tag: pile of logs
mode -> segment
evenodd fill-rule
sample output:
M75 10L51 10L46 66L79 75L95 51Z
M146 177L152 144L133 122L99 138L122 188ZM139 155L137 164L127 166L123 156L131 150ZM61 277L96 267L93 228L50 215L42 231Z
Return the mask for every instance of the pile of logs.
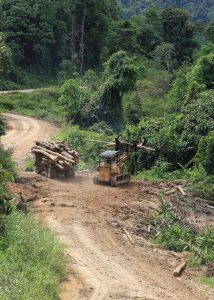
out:
M54 165L61 170L65 170L73 167L78 163L79 159L79 154L74 150L73 150L63 141L51 142L53 141L36 141L34 147L30 150L35 154L36 160L36 164L38 159L39 160L44 163L48 164L52 164Z

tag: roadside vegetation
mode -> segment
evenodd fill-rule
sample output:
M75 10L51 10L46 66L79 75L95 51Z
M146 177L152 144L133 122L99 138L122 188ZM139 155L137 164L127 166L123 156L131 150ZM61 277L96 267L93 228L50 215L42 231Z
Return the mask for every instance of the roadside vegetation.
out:
M161 197L161 206L159 212L155 215L152 216L146 221L153 226L153 236L152 240L157 244L161 244L163 248L178 252L188 251L190 254L188 262L190 266L198 266L210 263L214 263L214 242L213 238L214 234L214 228L210 228L205 224L203 224L204 229L200 227L201 225L200 221L194 223L191 219L192 217L191 213L187 216L182 210L182 206L176 206L165 201L163 197ZM183 205L189 213L190 212L189 208L194 202L190 199L186 199Z
M47 120L51 122L58 123L62 122L62 119L60 107L58 103L59 93L59 89L56 87L50 87L48 88L38 89L30 93L23 93L15 92L5 95L0 95L0 107L2 111L9 111L18 113ZM36 102L36 107L35 105Z
M22 299L26 300L31 299L58 299L59 291L59 285L66 273L64 252L62 247L50 231L43 227L30 217L23 214L23 213L13 211L10 215L4 218L3 229L1 229L1 238L0 255L1 259L0 270L0 298L3 300Z
M0 261L0 299L4 300L33 299L58 299L59 295L59 286L61 282L66 274L66 262L63 248L50 231L37 222L29 215L17 210L11 203L13 197L8 189L7 183L16 179L15 165L11 158L10 153L5 151L0 146Z

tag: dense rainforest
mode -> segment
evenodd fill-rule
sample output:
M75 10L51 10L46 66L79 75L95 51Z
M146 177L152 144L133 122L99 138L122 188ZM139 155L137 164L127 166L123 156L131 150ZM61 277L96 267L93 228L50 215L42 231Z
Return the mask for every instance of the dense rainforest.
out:
M201 21L206 22L212 19L214 15L214 4L212 0L119 0L122 10L122 15L124 18L128 18L134 15L142 15L149 6L153 5L162 9L164 8L168 8L172 7L181 8L186 10L190 13L191 17L192 20L197 21Z

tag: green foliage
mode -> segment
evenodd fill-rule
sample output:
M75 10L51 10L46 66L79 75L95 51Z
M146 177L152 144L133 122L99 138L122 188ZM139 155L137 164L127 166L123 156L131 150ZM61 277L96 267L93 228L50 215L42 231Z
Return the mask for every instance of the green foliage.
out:
M61 7L57 1L49 1L45 2L40 0L31 2L25 1L4 0L2 2L5 19L4 29L7 34L7 39L10 46L16 55L15 56L16 61L20 64L27 62L31 65L44 65L50 71L53 62L59 62L61 55L65 50L66 43L65 42L66 24L63 18L63 13L65 13L65 9Z
M143 137L147 139L150 146L159 150L157 153L148 153L138 152L128 164L131 171L134 172L150 168L155 164L151 174L156 178L166 172L162 170L163 164L159 165L159 160L161 156L166 163L166 166L170 168L167 172L172 171L191 163L193 164L195 155L197 151L199 142L202 137L207 136L210 132L214 130L214 113L213 90L199 94L195 102L189 104L183 109L182 114L173 115L166 117L158 118L145 118L135 126L126 126L125 135L128 140L141 140Z
M135 177L136 179L143 180L155 180L166 179L170 180L173 179L173 174L175 174L171 171L174 169L173 166L161 157L155 162L154 166L147 170L142 171L144 172L139 172ZM179 177L180 179L180 176Z
M81 111L81 102L84 102L87 98L89 96L89 92L88 92L86 87L82 86L80 82L77 80L71 79L71 80L64 82L66 83L62 86L60 91L61 95L59 99L59 101L62 106L65 116L66 116L76 121L79 119Z
M165 95L169 89L171 80L171 76L167 71L158 69L150 61L143 59L143 61L139 61L140 69L143 69L143 73L139 76L136 87L136 92L133 92L124 96L123 104L124 110L124 117L126 123L133 123L132 114L136 122L139 117L139 121L147 117L155 118L162 117L165 115L168 109L168 100ZM130 120L126 119L130 115Z
M206 27L206 33L205 31L206 37L208 42L214 43L214 20L212 20L208 25L207 29Z
M98 114L98 118L107 122L107 123L112 125L115 130L120 130L121 126L122 100L124 94L134 89L136 84L137 76L137 68L132 59L123 51L119 51L111 56L111 57L105 64L105 69L103 75L104 81L98 92L98 97L96 101L100 106Z
M130 20L118 20L109 25L110 27L107 38L107 46L111 54L120 50L123 50L130 54L141 55L142 53L151 58L151 53L155 48L158 45L163 41L162 34L163 36L162 27L162 19L160 10L154 7L151 7L146 10L144 17L137 16L133 16Z
M27 68L29 69L24 70L17 66L13 65L9 71L8 75L3 78L0 82L0 90L6 91L9 90L17 90L24 89L37 88L41 88L50 86L55 85L57 81L56 80L56 79L52 77L54 76L47 73L47 70L43 70L39 71L32 68L32 69Z
M209 287L214 288L214 277L202 277L201 280L201 282Z
M139 123L141 119L142 115L143 105L142 101L138 95L136 94L132 94L134 95L127 95L124 97L123 106L123 115L125 123L133 124L135 125Z
M59 293L59 284L65 275L65 259L63 249L51 232L40 225L30 217L18 212L14 212L6 218L5 228L3 235L3 240L0 247L0 255L1 259L0 272L0 298L3 300L15 300L22 299L26 300L31 299L58 299Z
M11 158L10 154L8 151L4 151L2 147L0 147L0 217L2 213L3 214L8 214L10 213L12 208L9 201L11 198L7 188L7 182L15 179L16 175L15 169L15 165Z
M172 72L175 62L174 55L175 57L175 46L172 44L168 43L164 43L160 45L159 45L155 48L153 56L154 56L154 60L156 64L159 68L162 68L167 69L168 72Z
M4 123L2 119L0 117L0 136L4 134L5 132ZM0 111L1 111L1 110L0 109Z
M119 12L116 1L112 0L94 0L90 1L70 0L59 3L57 0L44 2L43 0L34 1L20 0L4 0L0 3L3 16L2 19L2 26L7 36L7 41L14 54L16 64L24 68L27 66L38 70L42 69L53 76L60 64L64 61L61 73L62 77L67 76L65 68L65 61L70 61L73 70L76 70L81 73L85 68L94 67L99 63L101 52L106 43L105 37L108 31L109 24L118 17ZM96 22L94 22L94 16L96 16Z
M93 0L89 2L87 1L74 0L68 1L69 17L69 23L68 28L71 35L71 58L72 62L77 64L77 70L81 73L85 66L90 68L95 67L99 64L102 51L102 48L105 47L106 41L105 37L112 22L116 20L118 16L118 7L116 1L110 0ZM96 21L94 20L96 15Z
M171 89L169 92L168 96L170 104L170 107L173 112L177 112L181 111L181 109L186 100L186 96L188 87L188 82L186 74L185 75L182 71L178 73L176 78L174 82L172 84Z
M103 121L108 125L118 131L120 131L122 123L122 103L123 95L134 89L137 78L137 68L132 58L131 58L123 51L119 51L111 56L111 57L104 65L104 71L101 75L101 79L97 81L97 76L91 71L86 72L82 78L72 79L65 82L61 89L61 97L59 98L59 102L63 107L66 116L75 123L80 125L83 127L88 127L94 124Z
M32 158L30 158L26 160L25 163L25 171L29 172L33 172L35 169L35 160Z
M201 164L204 168L206 170L207 174L214 175L214 131L210 131L208 135L202 138L201 139L198 146L198 150L196 155L196 159L197 163Z
M5 40L5 36L4 34L0 32L0 75L1 77L7 75L12 65L12 53L10 49L6 44Z
M193 168L185 170L185 174L184 175L186 179L190 182L191 190L192 195L195 196L213 201L214 197L214 177L207 174L207 173L203 167L203 166L197 163Z
M200 56L196 63L190 71L185 73L183 71L179 72L175 80L172 85L172 87L169 93L169 100L171 104L171 111L180 111L185 105L195 101L199 96L199 94L207 89L213 89L213 85L214 79L213 75L214 73L214 56L211 52L210 54ZM211 48L208 49L208 53Z
M197 20L205 22L212 19L213 17L214 5L212 0L207 0L209 1L204 2L200 0L188 1L190 0L134 0L136 1L130 0L118 0L121 4L122 12L122 16L125 18L129 18L130 16L137 15L142 15L149 6L154 5L160 8L165 8L174 7L186 9L191 15L192 20Z
M182 145L180 145L178 130L177 126L180 121L180 116L173 116L167 119L162 118L156 119L149 118L143 120L136 126L126 126L125 134L129 140L141 140L145 137L148 141L148 145L159 150L155 152L137 152L135 158L136 162L130 160L130 167L133 171L133 167L135 164L138 166L137 171L143 170L144 169L151 168L160 157L161 156L169 163L171 164L171 171L178 167L177 163L181 163L183 162L185 150Z
M192 264L196 264L199 265L209 263L213 263L214 261L214 242L213 238L214 232L213 228L211 228L204 232L199 232L194 238L194 242L191 248L192 256L191 260L190 260Z
M160 209L156 216L150 219L150 223L152 223L158 231L154 238L155 242L160 244L166 249L172 250L178 252L189 251L191 254L190 260L190 264L195 265L199 265L207 263L214 263L214 243L213 236L214 232L212 228L204 231L199 232L191 228L185 226L182 222L177 216L170 205L168 204L162 199Z
M201 137L206 136L209 132L214 130L214 92L212 90L201 93L198 98L194 103L190 103L184 110L183 130L181 138L182 144L183 142L188 152L195 154Z
M5 180L3 179L4 176L6 180L8 180L14 178L16 176L15 169L15 164L12 160L11 157L11 153L9 151L5 151L1 146L0 148L0 157L1 171L3 172L3 176L2 178L1 176L0 179L1 182ZM6 176L4 175L4 171L7 175Z
M130 54L140 54L144 51L143 50L140 45L138 36L139 34L139 29L141 25L141 19L137 21L137 20L133 18L132 20L117 20L111 23L108 31L106 48L105 49L106 53L103 53L103 59L106 60L108 59L110 55L121 50L125 51Z
M77 126L70 126L72 127L68 127L62 128L62 129L54 138L57 140L63 140L67 142L73 148L79 152L81 156L80 155L81 162L83 162L84 169L95 169L96 165L98 161L99 155L103 151L103 145L98 142L96 143L95 141L106 141L108 142L113 140L111 139L115 137L108 136L103 133L94 132L90 131L82 130Z
M98 123L96 123L90 127L89 128L88 130L92 132L93 132L104 135L109 136L113 136L114 134L114 133L111 127L108 125L103 121L102 121Z
M178 252L186 251L190 251L191 247L191 240L194 233L191 229L184 228L179 220L176 216L173 210L170 205L166 203L162 199L161 206L159 211L152 222L154 222L155 226L159 228L158 232L154 238L154 241L161 244L166 249L172 250Z
M71 79L73 74L74 74L76 70L75 71L75 66L73 66L71 61L69 60L63 60L61 64L59 66L58 76L58 80L59 84L62 84L67 80Z
M65 258L63 249L51 232L40 225L31 218L13 210L9 200L12 198L7 189L7 182L12 180L16 177L14 164L9 153L0 148L0 236L0 299L4 300L31 299L58 299L59 295L59 286L65 275Z
M175 56L179 64L180 63L185 60L191 60L193 52L193 50L196 46L193 40L193 28L189 21L189 16L187 12L180 9L170 8L164 10L162 14L163 20L163 36L165 42L173 44L175 48Z
M155 7L149 7L145 12L144 19L143 17L143 22L140 28L140 32L138 36L138 38L140 41L141 45L144 49L146 55L149 57L151 56L151 52L159 45L163 42L163 21L160 10L159 10Z
M30 93L20 93L16 92L6 95L0 95L0 107L4 110L14 111L31 116L40 118L57 123L63 122L63 117L60 113L61 109L58 102L59 95L59 89L56 87L48 87L50 88L38 89Z
M111 56L111 57L105 64L104 78L109 82L113 83L115 89L118 90L118 93L121 94L128 92L134 89L135 87L137 76L137 68L132 58L127 55L124 51L119 51Z
M190 82L190 91L191 89L191 83L194 82L195 82L200 85L204 85L209 89L213 89L214 87L214 54L212 53L209 54L200 58L199 59L194 67L190 73L189 78L188 78Z

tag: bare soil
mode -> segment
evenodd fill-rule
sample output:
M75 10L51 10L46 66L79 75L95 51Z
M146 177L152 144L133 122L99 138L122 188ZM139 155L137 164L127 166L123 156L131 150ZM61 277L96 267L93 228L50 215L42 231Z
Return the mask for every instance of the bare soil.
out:
M197 300L214 299L214 291L199 284L202 269L186 269L181 278L174 278L171 273L175 267L186 258L186 254L179 254L159 249L144 238L141 222L151 213L155 212L159 206L159 200L155 193L157 183L139 182L132 182L126 186L114 188L107 186L93 185L91 175L77 174L75 179L63 179L51 180L33 173L27 173L21 172L19 181L11 184L12 192L28 204L31 210L40 220L54 231L65 246L68 259L68 277L62 286L61 300L80 299L98 300L103 299L142 299L146 300L156 299ZM56 128L45 122L17 115L5 114L4 117L8 120L9 128L7 135L1 140L5 145L14 148L14 157L16 161L25 158L35 139L45 139L52 135Z

